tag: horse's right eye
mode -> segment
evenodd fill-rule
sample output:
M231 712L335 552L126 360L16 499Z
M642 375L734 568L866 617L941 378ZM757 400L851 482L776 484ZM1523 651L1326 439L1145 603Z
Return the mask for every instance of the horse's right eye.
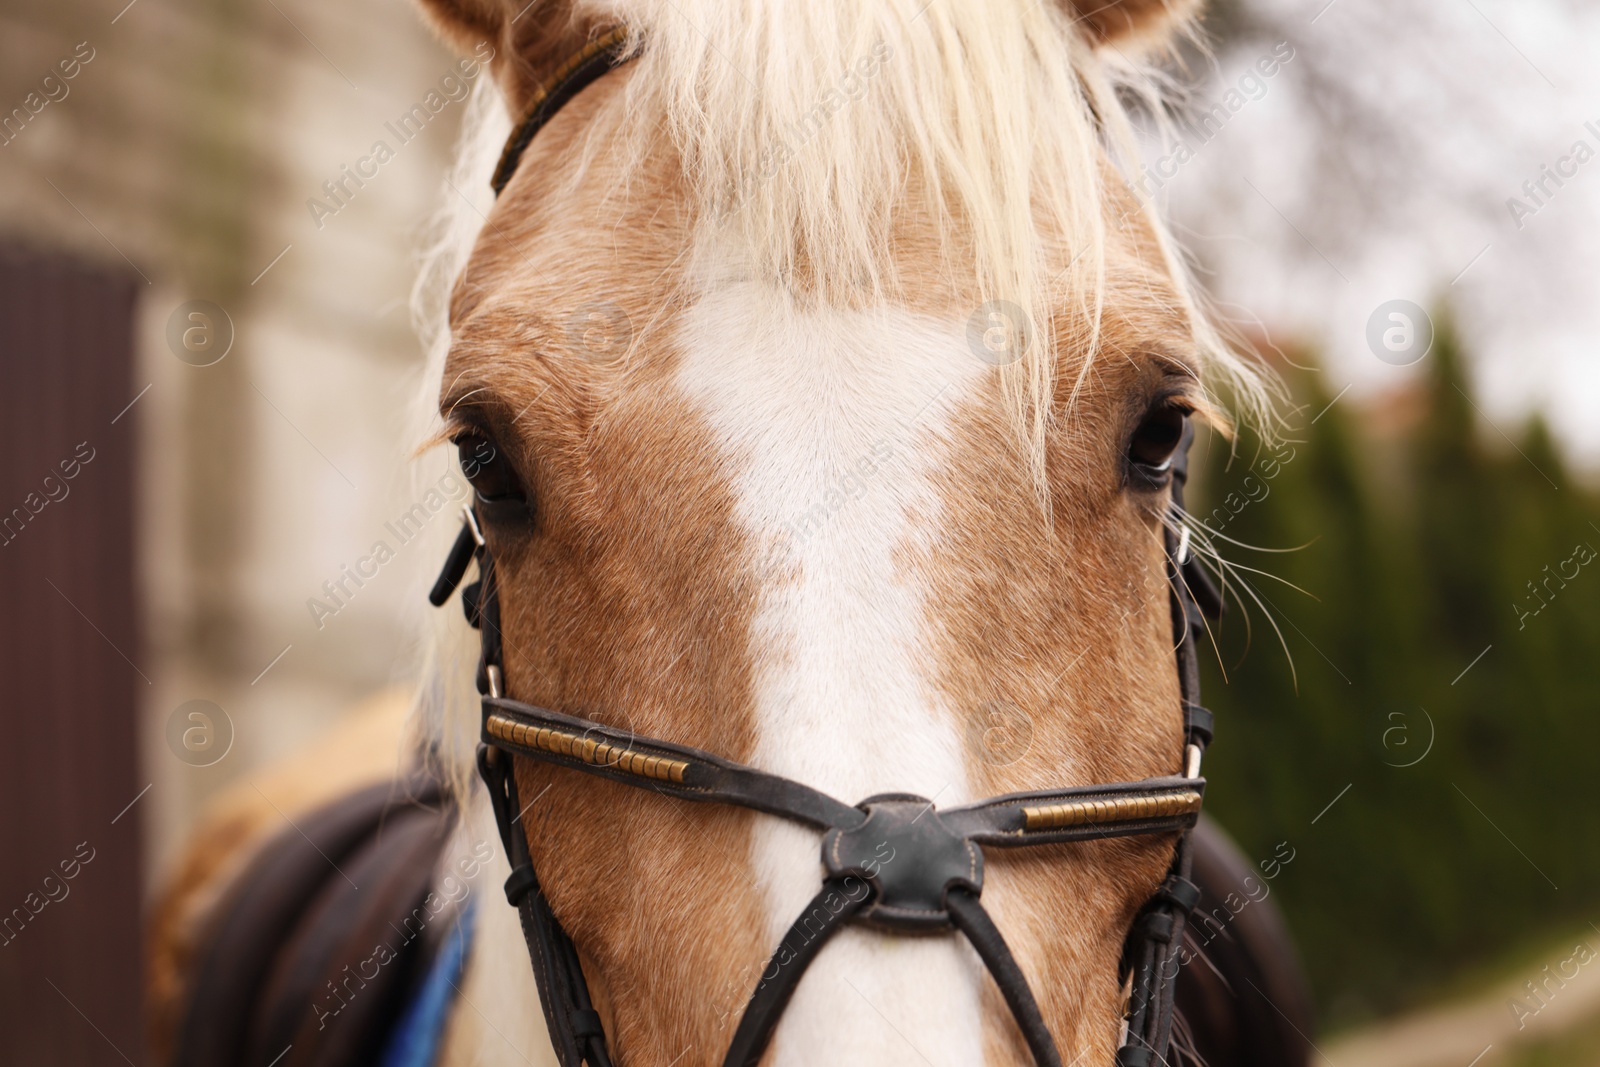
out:
M497 445L482 435L468 432L454 439L463 473L473 488L480 502L487 503L526 502L526 496L514 470Z
M1173 457L1182 440L1187 422L1188 408L1170 401L1163 401L1148 410L1130 439L1127 450L1128 469L1141 487L1155 489L1167 484Z

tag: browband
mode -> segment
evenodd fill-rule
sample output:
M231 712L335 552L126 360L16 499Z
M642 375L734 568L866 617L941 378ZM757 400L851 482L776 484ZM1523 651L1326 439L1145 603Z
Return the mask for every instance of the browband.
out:
M575 946L549 907L532 864L511 757L522 756L681 799L748 808L822 830L821 889L781 941L747 1005L723 1062L724 1067L756 1067L802 974L835 932L853 922L902 933L961 932L994 978L1038 1067L1061 1067L1061 1058L1024 975L982 904L983 847L1013 848L1149 834L1179 834L1168 875L1134 920L1124 944L1119 976L1130 985L1125 1034L1116 1067L1148 1067L1168 1060L1178 959L1185 922L1200 893L1190 879L1189 831L1198 819L1206 784L1199 767L1213 730L1213 715L1200 705L1196 634L1223 610L1220 594L1191 551L1187 533L1165 532L1172 617L1185 735L1183 775L1010 794L943 811L926 798L896 793L870 797L853 806L810 787L695 748L646 737L510 699L504 693L499 601L493 560L471 507L429 598L436 607L448 600L476 559L480 577L463 590L463 608L482 638L477 683L483 702L478 762L512 871L504 889L519 913L550 1037L561 1067L612 1067L602 1019L594 1009ZM508 140L491 182L498 196L536 132L583 88L636 53L620 27L588 43L551 77ZM1170 465L1173 512L1180 516L1193 426L1188 426Z

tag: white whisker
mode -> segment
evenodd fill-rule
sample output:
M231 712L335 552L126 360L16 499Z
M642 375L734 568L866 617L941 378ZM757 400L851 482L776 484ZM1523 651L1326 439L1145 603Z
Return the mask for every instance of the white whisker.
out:
M1249 610L1238 590L1242 590L1258 608L1275 633L1289 665L1293 684L1298 693L1298 672L1285 637L1267 604L1244 577L1245 573L1257 574L1281 583L1316 600L1315 596L1292 582L1266 571L1233 562L1222 557L1210 539L1210 531L1186 512L1163 514L1163 524L1175 532L1184 529L1189 529L1191 550L1197 562L1217 576L1222 594L1232 592L1244 618L1247 629L1247 649L1250 626ZM1226 538L1222 539L1245 548L1262 551L1295 551L1261 549ZM1222 659L1218 650L1218 664L1222 667Z

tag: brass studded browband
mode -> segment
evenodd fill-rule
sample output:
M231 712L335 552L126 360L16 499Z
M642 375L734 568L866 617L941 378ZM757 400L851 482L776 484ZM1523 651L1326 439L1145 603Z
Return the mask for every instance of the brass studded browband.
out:
M513 748L534 749L541 752L573 758L591 766L614 767L621 772L652 780L681 782L689 764L685 761L656 756L648 756L566 731L523 724L503 714L489 715L484 724L484 731L491 738Z
M1184 740L1183 775L1015 794L947 810L922 797L885 793L852 806L805 785L697 749L635 734L510 699L505 695L496 568L472 508L429 598L437 607L450 598L475 560L480 577L463 590L463 605L482 642L477 682L484 712L478 762L512 871L504 891L518 909L552 1046L561 1067L612 1067L604 1025L592 1002L576 948L553 913L533 867L512 758L529 758L690 801L741 806L822 830L822 888L779 945L751 996L723 1061L723 1067L757 1067L781 1014L810 962L839 928L854 922L900 932L960 931L993 977L1038 1067L1062 1067L1059 1052L1022 971L981 903L984 847L1012 848L1143 834L1177 835L1168 876L1144 905L1126 935L1119 974L1130 992L1116 1067L1149 1067L1169 1061L1178 955L1187 915L1197 902L1187 833L1198 817L1205 789L1199 762L1212 733L1212 714L1199 705L1195 634L1222 609L1218 593L1171 522L1166 541ZM508 141L492 181L497 196L509 181L534 134L581 89L638 51L620 28L590 41L556 72ZM1192 428L1188 426L1169 467L1173 508L1180 514Z
M1195 789L1182 789L1165 795L1146 795L1100 800L1086 800L1039 806L1027 806L1022 808L1025 829L1031 831L1090 825L1100 826L1126 821L1138 821L1199 813L1202 795Z

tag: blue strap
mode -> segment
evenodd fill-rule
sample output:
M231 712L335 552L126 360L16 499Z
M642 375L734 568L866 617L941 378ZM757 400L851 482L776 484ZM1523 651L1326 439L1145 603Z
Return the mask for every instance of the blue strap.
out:
M402 1013L379 1062L382 1067L433 1067L442 1035L450 1016L456 990L473 937L476 902L474 898L469 900L422 984Z

